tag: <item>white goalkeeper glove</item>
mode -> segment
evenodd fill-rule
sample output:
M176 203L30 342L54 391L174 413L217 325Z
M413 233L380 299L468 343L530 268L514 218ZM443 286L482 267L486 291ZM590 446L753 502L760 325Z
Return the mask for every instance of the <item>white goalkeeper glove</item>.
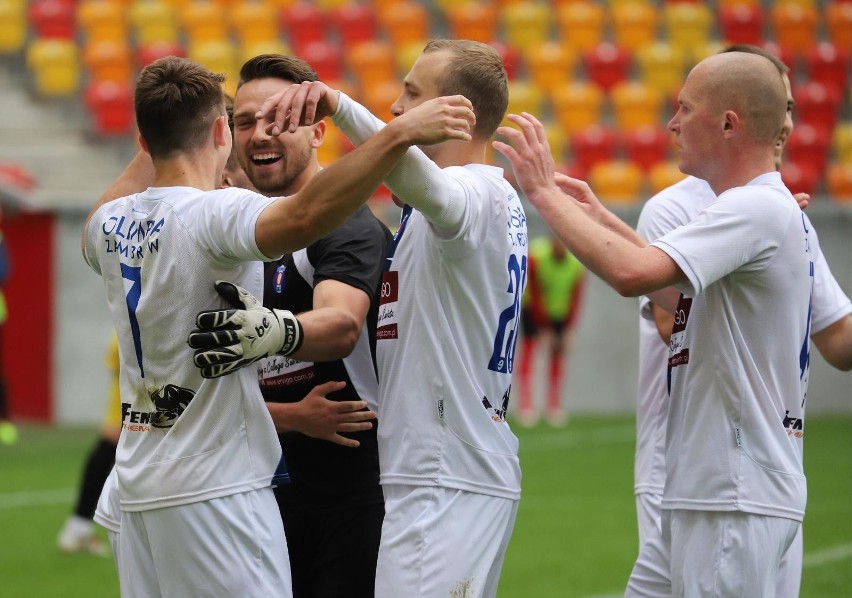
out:
M214 288L234 309L202 311L197 314L196 323L197 329L191 331L188 340L189 347L196 349L193 360L204 378L216 378L232 372L270 355L277 354L289 355L298 350L303 340L301 324L290 311L269 309L262 306L261 302L248 291L227 281L217 281Z

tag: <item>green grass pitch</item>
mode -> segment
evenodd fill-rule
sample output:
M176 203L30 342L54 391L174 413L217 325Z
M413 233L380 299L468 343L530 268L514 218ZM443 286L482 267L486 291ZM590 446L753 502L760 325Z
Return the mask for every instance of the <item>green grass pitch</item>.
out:
M564 429L556 430L543 426L529 430L515 427L521 442L523 493L516 528L506 559L499 594L500 598L599 598L620 596L637 551L632 476L634 423L631 417L575 416ZM23 426L19 443L10 447L0 445L0 596L7 598L112 598L118 596L117 579L110 558L59 555L55 546L56 535L73 502L83 458L97 436L95 430ZM801 597L810 598L852 596L852 417L809 417L805 449L805 466L809 482L809 501L805 527L805 562Z

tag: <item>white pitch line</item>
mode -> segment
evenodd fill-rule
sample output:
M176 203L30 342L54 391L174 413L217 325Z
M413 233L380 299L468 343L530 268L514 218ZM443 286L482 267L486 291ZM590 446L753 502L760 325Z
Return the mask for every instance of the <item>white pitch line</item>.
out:
M23 507L36 506L52 505L68 503L74 498L75 490L71 488L37 491L26 491L6 493L0 493L0 510Z
M816 567L846 558L847 559L852 558L852 543L848 543L835 546L815 552L805 554L803 557L803 567Z

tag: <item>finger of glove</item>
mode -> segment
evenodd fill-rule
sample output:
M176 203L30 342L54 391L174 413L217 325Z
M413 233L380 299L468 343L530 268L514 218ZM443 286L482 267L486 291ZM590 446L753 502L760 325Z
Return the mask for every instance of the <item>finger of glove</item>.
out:
M218 365L236 362L244 358L241 345L234 345L234 346L212 349L196 351L193 357L193 361L197 367L201 368L212 365Z
M230 329L234 329L239 328L245 317L245 310L237 309L228 309L226 310L211 310L198 312L196 318L196 327L203 330Z
M237 330L218 330L214 331L202 330L194 330L190 332L187 342L192 349L212 349L229 347L240 343L239 335Z
M210 379L218 378L231 373L251 364L257 360L237 360L231 362L208 366L201 368L201 374L203 378Z
M238 308L247 309L260 306L261 303L255 296L245 289L230 282L221 280L216 282L215 287L218 293L231 305Z

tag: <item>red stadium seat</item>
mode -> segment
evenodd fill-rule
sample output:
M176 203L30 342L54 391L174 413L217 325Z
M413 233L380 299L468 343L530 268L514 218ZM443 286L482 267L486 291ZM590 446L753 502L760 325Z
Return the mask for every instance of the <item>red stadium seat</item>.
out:
M496 37L497 13L495 6L490 3L473 1L454 3L447 9L447 19L452 37L458 39L468 39L485 43L491 43Z
M829 88L839 95L846 89L849 82L850 56L848 52L837 48L829 42L820 42L817 46L807 51L806 56L806 62L810 80L818 82Z
M310 43L325 40L327 31L327 21L321 9L310 2L302 0L281 10L280 19L281 29L287 32L292 48L297 55L301 55L303 49Z
M502 60L505 69L507 73L507 77L510 81L516 79L522 62L521 58L515 49L499 41L494 41L489 44L496 49Z
M329 15L332 23L333 23L344 46L348 48L362 42L377 38L377 24L374 11L369 5L355 2L348 2L331 10Z
M136 50L136 60L137 68L141 69L159 59L168 56L186 57L186 52L183 46L176 42L153 42L139 45Z
M672 144L671 137L668 131L661 126L647 125L635 129L624 134L625 151L628 158L647 172L657 165L668 160Z
M806 193L812 196L816 194L820 173L810 165L806 164L800 164L788 159L782 165L780 172L783 181L785 185L793 194L802 193Z
M750 44L760 46L764 40L763 28L764 24L764 15L762 7L758 4L738 3L720 8L719 26L722 39L727 43Z
M618 83L625 80L631 64L631 56L626 51L611 43L605 41L583 55L583 59L588 77L604 90L608 91Z
M797 120L822 129L826 132L830 132L834 127L837 120L841 98L838 92L832 87L827 87L821 83L814 81L793 88L793 96L795 101Z
M830 130L820 128L800 120L788 138L784 147L785 157L803 167L807 167L816 171L818 175L823 171L828 160L831 143Z
M342 78L343 68L343 61L342 50L339 44L334 43L327 41L318 41L310 43L304 48L300 57L309 63L317 73L320 80L325 81L335 81Z
M76 35L76 27L74 3L69 0L35 0L29 5L28 18L36 37L40 39L60 39L73 40Z
M615 131L600 125L594 125L569 135L571 153L578 168L584 175L590 171L591 167L598 163L614 159L618 145L618 139Z
M114 81L95 81L88 86L84 95L84 103L93 118L95 133L103 136L126 135L132 132L134 124L133 99L133 89L130 82L121 83Z

